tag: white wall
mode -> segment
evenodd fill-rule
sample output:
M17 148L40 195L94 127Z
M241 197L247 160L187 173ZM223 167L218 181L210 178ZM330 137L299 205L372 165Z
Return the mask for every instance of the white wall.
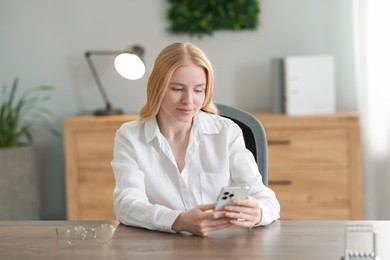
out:
M260 24L257 30L240 32L222 31L201 38L170 35L167 31L168 23L165 18L165 13L168 6L167 1L161 0L71 0L63 1L41 0L0 0L0 84L11 83L15 76L19 76L21 89L43 84L51 84L57 87L49 106L59 118L54 122L60 130L63 119L82 113L89 113L98 108L102 108L104 104L82 54L87 50L119 50L136 43L145 47L145 58L148 74L154 59L162 48L171 42L180 41L190 41L201 47L208 55L214 66L216 73L215 101L229 104L250 110L272 111L272 82L271 59L289 55L312 54L334 54L336 62L337 92L337 109L356 110L356 93L353 71L351 9L351 0L262 0ZM40 155L42 168L43 212L43 219L65 219L64 170L63 143L41 129L36 136L36 141L40 148ZM112 104L130 113L136 113L145 101L146 78L132 82L119 78L109 65L109 58L99 58L101 78Z

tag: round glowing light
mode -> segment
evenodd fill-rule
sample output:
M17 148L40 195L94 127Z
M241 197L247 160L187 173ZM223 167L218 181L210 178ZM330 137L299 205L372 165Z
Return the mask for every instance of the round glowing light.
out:
M140 79L144 74L145 72L145 66L141 59L136 55L134 54L126 53L122 53L116 57L115 62L114 64L117 71L121 76L127 79L134 80Z

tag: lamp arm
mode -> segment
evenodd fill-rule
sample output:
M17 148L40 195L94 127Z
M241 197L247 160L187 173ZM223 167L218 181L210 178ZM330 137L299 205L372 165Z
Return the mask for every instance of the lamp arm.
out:
M91 59L91 52L85 52L85 57L87 61L89 67L92 73L94 79L98 87L106 105L106 109L109 110L111 109L111 105L109 101L106 93L99 78L95 67Z
M91 72L96 83L103 98L106 105L106 109L100 109L95 111L94 114L99 116L102 115L116 115L123 114L123 110L119 109L112 108L107 95L98 75L96 68L93 63L91 57L91 55L118 55L123 53L124 51L86 51L85 53L85 57ZM142 47L137 45L135 45L132 50L129 51L125 51L126 52L133 53L138 56L142 61L143 59L143 55L144 51Z

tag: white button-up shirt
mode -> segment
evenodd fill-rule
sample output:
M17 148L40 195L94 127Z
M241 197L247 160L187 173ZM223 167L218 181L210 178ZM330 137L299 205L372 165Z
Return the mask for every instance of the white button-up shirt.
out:
M123 124L116 133L112 165L115 176L116 184L113 194L114 198L114 210L119 222L128 225L169 232L173 232L171 226L180 213L191 209L202 204L215 203L221 188L227 186L241 186L246 185L250 187L250 195L257 199L262 210L262 220L260 225L267 225L279 218L280 206L273 191L264 185L255 160L251 152L246 149L241 129L232 121L217 115L213 115L203 112L198 112L194 119L189 142L185 157L185 165L181 173L179 171L174 156L167 141L160 131L159 127L155 118L144 121L134 121Z

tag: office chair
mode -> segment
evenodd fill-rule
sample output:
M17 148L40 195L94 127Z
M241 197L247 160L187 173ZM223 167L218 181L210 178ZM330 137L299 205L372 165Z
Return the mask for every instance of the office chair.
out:
M238 108L233 107L221 104L216 104L220 115L226 118L228 118L235 122L242 130L246 147L251 151L254 156L258 166L259 171L261 174L264 185L268 186L268 148L266 135L265 130L261 123L254 116L247 112Z

